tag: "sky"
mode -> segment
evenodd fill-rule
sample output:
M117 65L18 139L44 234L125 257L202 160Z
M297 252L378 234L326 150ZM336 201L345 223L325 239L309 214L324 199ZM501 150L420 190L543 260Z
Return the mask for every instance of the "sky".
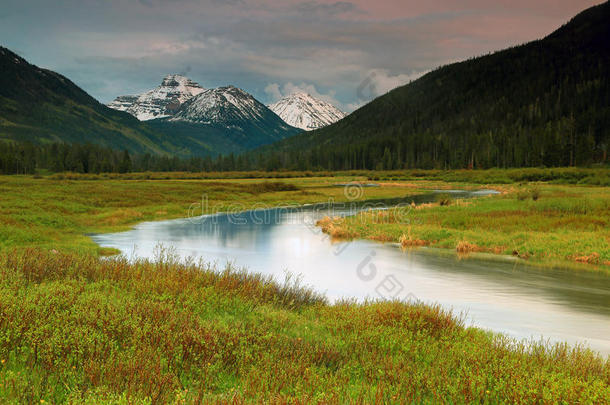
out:
M332 103L349 113L371 99L443 65L544 37L584 9L602 2L598 0L353 0L345 1L301 0L0 0L0 43L35 64L65 75L100 101L106 103L120 95L140 93L158 86L164 76L171 73L184 74L207 88L231 84L242 88L266 104L295 91L305 91Z

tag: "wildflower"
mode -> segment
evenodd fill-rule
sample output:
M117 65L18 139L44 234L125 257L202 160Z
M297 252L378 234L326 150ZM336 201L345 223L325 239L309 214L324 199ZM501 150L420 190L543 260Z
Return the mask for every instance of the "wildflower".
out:
M3 360L0 360L0 364L4 364L5 363L5 359L1 359Z

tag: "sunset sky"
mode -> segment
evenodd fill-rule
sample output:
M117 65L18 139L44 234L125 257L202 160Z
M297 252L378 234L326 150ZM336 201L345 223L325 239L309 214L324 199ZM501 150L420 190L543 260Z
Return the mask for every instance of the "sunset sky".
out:
M545 36L584 9L601 1L597 0L430 0L324 1L290 0L3 0L0 9L0 44L16 52L33 63L64 74L102 102L108 102L118 95L138 93L156 86L167 73L183 73L207 88L230 84L244 88L266 104L297 89L305 90L349 112L378 93L382 93L441 65L490 52ZM374 91L358 92L359 85L370 76Z

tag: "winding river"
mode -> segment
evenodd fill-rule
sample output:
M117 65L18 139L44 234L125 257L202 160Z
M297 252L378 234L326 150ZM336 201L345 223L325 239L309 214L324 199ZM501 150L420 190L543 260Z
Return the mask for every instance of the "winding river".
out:
M93 240L102 246L116 248L130 257L153 258L159 245L173 248L179 256L201 258L222 268L229 262L250 271L271 275L281 282L287 273L300 276L303 284L327 295L330 300L343 298L420 300L427 303L438 303L465 317L467 323L519 338L583 344L605 355L610 354L610 276L592 272L534 268L509 259L479 258L461 259L454 254L426 248L403 251L395 245L362 240L334 243L314 225L317 220L328 215L349 215L361 210L362 206L344 206L313 205L297 208L278 208L243 212L236 214L220 214L165 221L141 223L128 232L92 235ZM455 192L456 198L484 195L486 191L473 192ZM408 201L427 202L432 196L409 197ZM400 201L385 202L395 204Z

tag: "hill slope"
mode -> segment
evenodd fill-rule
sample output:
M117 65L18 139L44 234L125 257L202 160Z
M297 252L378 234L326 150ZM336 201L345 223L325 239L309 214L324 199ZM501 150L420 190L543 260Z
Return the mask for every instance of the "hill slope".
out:
M125 111L118 111L100 103L64 76L49 70L38 68L7 49L0 46L0 140L46 144L59 142L84 144L91 143L115 149L125 149L134 153L169 154L183 157L216 155L241 152L277 141L296 134L299 130L288 125L266 107L241 90L230 87L205 91L205 97L197 98L204 89L188 79L175 75L166 77L161 86L138 97L121 97L114 108L129 109L132 103L131 113L147 119L157 116L167 117L143 122ZM193 109L206 104L206 97L222 95L215 105L220 115L213 122ZM243 105L241 110L230 101L242 100L252 108L250 112Z
M405 86L396 89L368 104L337 123L322 129L299 135L267 149L267 167L283 167L343 169L362 168L368 169L423 168L503 167L576 165L607 161L607 150L610 139L610 90L609 86L610 46L610 4L605 3L586 10L546 38L489 55L442 67Z
M141 123L137 119L126 113L113 110L100 103L65 77L52 71L36 67L6 48L0 47L0 135L0 140L28 141L36 143L61 142L76 143L94 143L117 149L126 149L133 152L165 153L174 149L164 136Z

